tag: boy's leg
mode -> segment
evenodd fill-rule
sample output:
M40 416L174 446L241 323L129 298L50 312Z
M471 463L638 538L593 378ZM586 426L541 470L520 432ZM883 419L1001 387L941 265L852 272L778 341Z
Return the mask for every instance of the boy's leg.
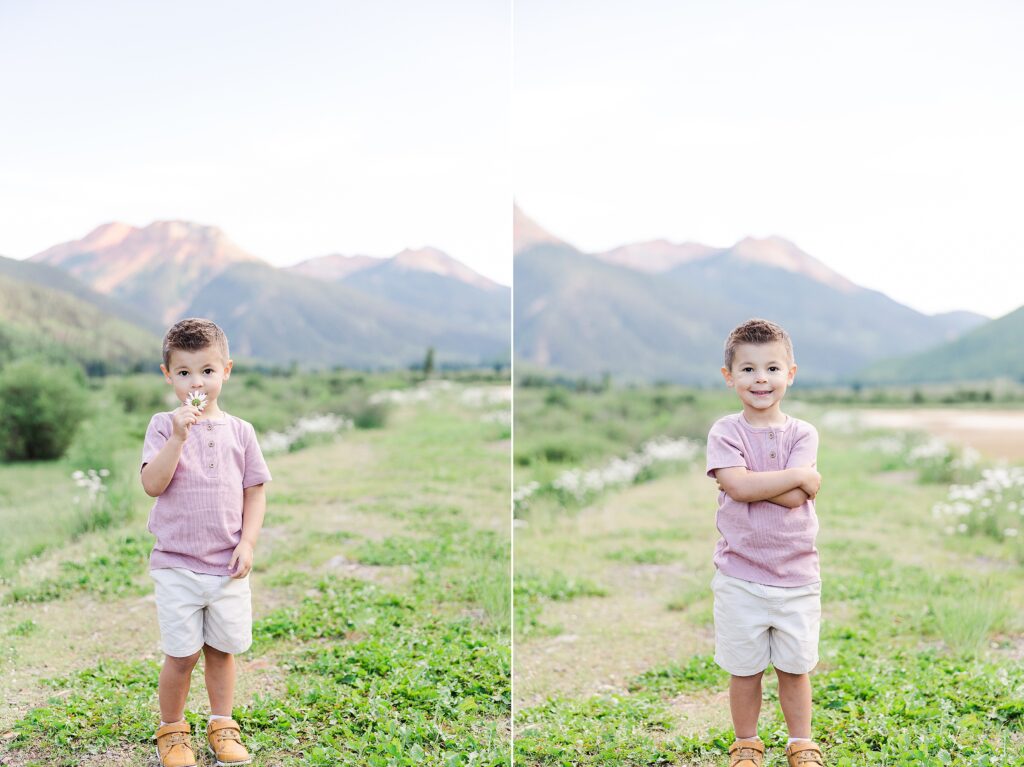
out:
M762 699L762 688L761 684L763 671L751 676L731 676L729 693L731 713L737 740L751 739L757 737L757 725Z
M812 698L809 674L792 674L776 669L778 679L780 704L786 721L790 738L811 739L811 718Z
M205 643L203 650L205 657L205 679L211 706L211 714L218 716L232 717L233 697L235 682L235 672L234 655L216 649Z
M197 652L191 655L183 657L177 657L165 655L165 660L160 673L158 693L162 721L169 723L180 722L184 717L184 708L190 687L191 673L201 653Z

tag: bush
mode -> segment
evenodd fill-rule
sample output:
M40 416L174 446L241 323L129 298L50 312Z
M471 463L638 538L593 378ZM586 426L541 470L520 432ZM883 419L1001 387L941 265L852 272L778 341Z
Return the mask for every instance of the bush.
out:
M34 362L20 362L6 366L0 373L0 454L6 460L40 460L60 458L66 451L86 413L85 384L80 369L42 365Z
M123 378L115 383L112 388L112 393L125 412L149 414L166 408L169 388L163 380L155 376L150 375L142 377Z

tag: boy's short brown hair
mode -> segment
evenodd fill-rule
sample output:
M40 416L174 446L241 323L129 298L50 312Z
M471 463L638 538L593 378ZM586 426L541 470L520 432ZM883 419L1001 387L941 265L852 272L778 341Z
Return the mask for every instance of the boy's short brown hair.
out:
M212 321L201 318L188 318L175 323L166 333L163 342L163 358L164 366L169 368L171 352L175 350L194 351L211 346L217 346L225 362L230 358L227 337L223 330Z
M732 330L725 343L724 356L725 367L731 371L736 348L742 344L766 344L780 342L785 346L791 365L794 360L792 343L789 334L780 326L768 320L755 318L746 321Z

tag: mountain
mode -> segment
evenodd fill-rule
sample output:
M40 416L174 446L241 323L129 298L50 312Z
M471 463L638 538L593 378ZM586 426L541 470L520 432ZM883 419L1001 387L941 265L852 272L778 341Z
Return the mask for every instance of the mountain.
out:
M435 248L408 249L390 258L326 256L280 270L240 250L218 228L176 221L156 222L142 229L119 223L103 225L79 240L55 246L11 268L46 286L78 291L83 300L160 332L182 316L208 316L224 326L237 356L316 367L339 365L375 368L420 364L428 347L435 347L438 365L506 364L510 358L510 288L496 284Z
M510 289L491 281L436 248L406 249L391 258L328 256L302 262L286 271L340 282L363 294L377 296L412 310L449 319L483 331L496 325L510 330Z
M104 309L102 303L80 298L71 293L15 278L5 271L0 276L0 364L7 360L25 356L39 356L55 362L75 361L91 372L125 371L148 364L153 370L158 363L160 351L160 337ZM5 265L12 259L1 259Z
M380 263L383 259L375 257L359 255L348 256L340 254L332 254L305 260L283 270L320 280L336 281L343 279L361 270L372 267Z
M899 304L881 293L859 287L781 237L747 238L724 250L694 244L642 243L591 256L569 246L540 243L525 248L515 259L515 357L519 361L577 375L597 376L607 372L627 380L671 380L689 383L710 383L720 380L722 345L731 328L750 317L767 317L785 326L793 339L801 381L825 383L845 380L867 365L884 358L917 352L951 339L986 319L966 312L931 317ZM618 253L613 264L607 256Z
M234 264L204 285L188 308L187 315L209 317L225 329L234 355L248 356L282 364L297 362L310 366L344 365L369 368L402 367L422 362L427 347L434 346L439 363L470 364L505 362L509 357L509 327L507 312L504 322L470 324L462 318L412 309L383 297L372 295L349 286L347 282L323 282L258 263Z
M678 265L709 256L716 252L715 248L697 243L673 243L663 239L625 245L606 252L594 254L599 260L640 271L654 274L668 271Z
M263 262L233 244L219 228L180 221L156 221L143 229L116 222L100 226L81 239L57 245L31 257L31 261L58 267L77 277L98 292L112 296L156 318L165 326L180 317L201 286L234 263Z
M525 215L518 205L514 204L513 209L513 253L517 254L533 246L541 244L569 245L559 238L543 229L540 225Z
M979 381L1000 378L1009 378L1024 382L1024 358L1019 353L1020 339L1024 337L1024 305L1015 311L977 327L957 338L917 354L901 358L881 361L861 371L857 378L866 383L912 383L958 381Z

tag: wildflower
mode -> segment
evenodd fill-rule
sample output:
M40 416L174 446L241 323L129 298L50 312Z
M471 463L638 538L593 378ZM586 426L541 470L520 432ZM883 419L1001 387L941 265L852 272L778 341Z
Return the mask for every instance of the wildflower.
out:
M184 401L183 404L187 406L191 405L197 408L201 411L205 409L207 397L206 392L199 390L191 392Z

